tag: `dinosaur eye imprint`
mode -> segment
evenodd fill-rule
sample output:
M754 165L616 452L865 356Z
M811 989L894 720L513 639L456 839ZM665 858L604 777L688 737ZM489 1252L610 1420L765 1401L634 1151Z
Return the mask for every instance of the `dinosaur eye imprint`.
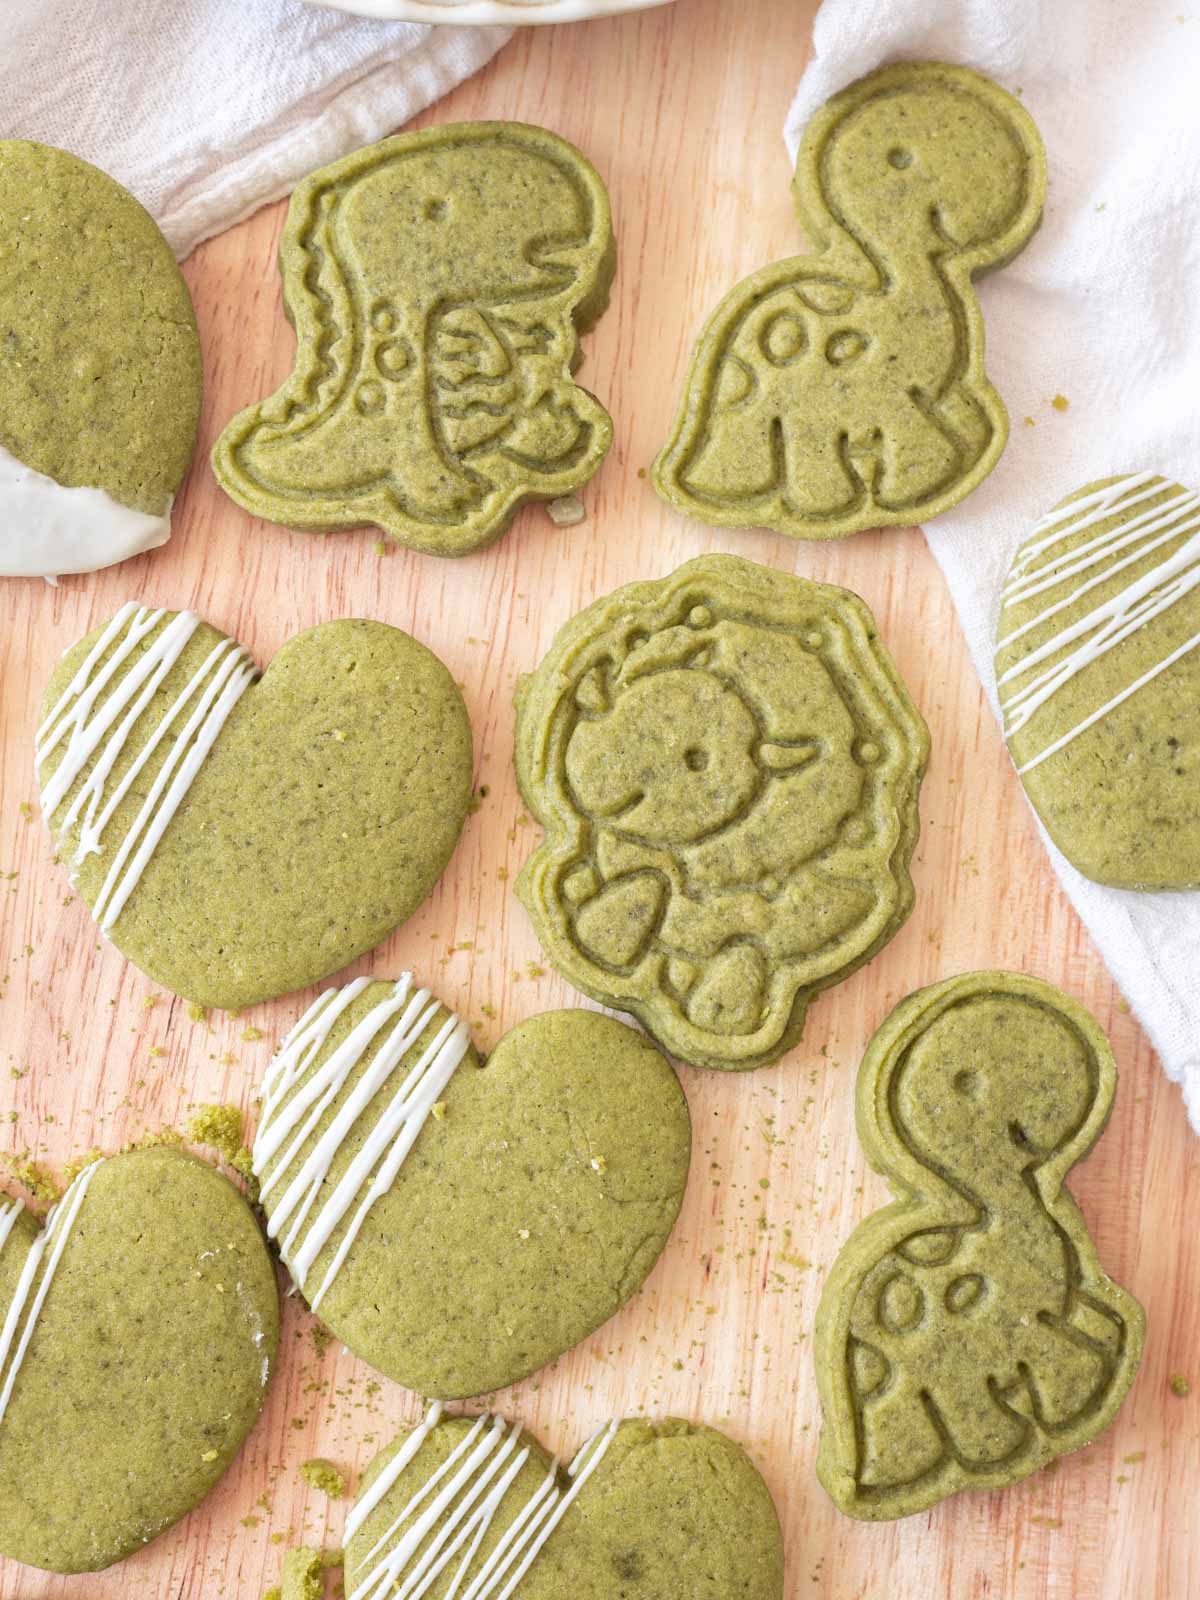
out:
M447 201L440 199L431 199L426 201L424 209L426 219L432 221L440 221L446 217L448 209Z
M698 747L690 747L684 753L684 761L689 770L695 772L703 771L709 765L709 756L706 751Z
M807 350L808 340L804 321L793 312L783 311L774 315L763 325L759 334L760 351L771 366L786 367L799 360Z
M961 1095L973 1098L978 1094L980 1086L978 1073L967 1070L959 1071L954 1077L953 1084L955 1091Z
M911 166L914 158L911 151L897 146L888 151L887 159L891 167L897 170L904 170Z

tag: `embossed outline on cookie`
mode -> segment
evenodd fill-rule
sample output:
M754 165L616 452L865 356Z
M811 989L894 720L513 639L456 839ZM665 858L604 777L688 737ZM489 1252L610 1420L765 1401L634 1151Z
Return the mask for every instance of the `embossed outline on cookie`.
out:
M734 527L765 526L797 539L834 539L873 528L914 525L952 508L977 487L994 467L1008 442L1008 410L984 371L984 320L972 281L1011 262L1040 225L1046 170L1045 150L1038 129L1019 102L981 73L936 62L904 62L873 72L832 97L814 115L804 130L792 185L798 218L814 252L759 269L731 290L704 327L686 378L684 393L672 432L654 465L652 479L659 495L707 523ZM777 289L806 284L822 294L879 292L887 276L870 245L856 234L825 189L828 144L841 123L876 96L906 90L931 75L960 92L976 94L1009 124L1029 163L1022 201L1005 231L994 240L939 257L939 267L961 310L960 361L954 381L973 403L988 432L977 457L936 494L908 503L883 505L857 471L847 472L862 488L853 510L838 510L823 519L793 510L780 490L744 497L704 496L686 486L683 479L702 444L724 361L748 314ZM940 397L912 395L928 415ZM840 441L849 467L849 440Z
M884 1175L897 1199L864 1219L843 1245L822 1292L814 1331L814 1356L823 1421L817 1463L818 1476L841 1510L862 1520L885 1520L918 1513L961 1491L1002 1489L1043 1468L1049 1460L1091 1443L1111 1422L1136 1376L1140 1357L1128 1361L1129 1350L1140 1351L1146 1316L1140 1304L1105 1273L1083 1217L1065 1182L1070 1171L1090 1153L1109 1121L1117 1086L1116 1062L1107 1038L1086 1009L1047 983L1017 973L990 971L962 975L913 994L900 1004L872 1038L860 1067L856 1090L857 1131L869 1166ZM1025 1446L991 1470L970 1470L952 1454L925 1475L898 1487L873 1491L862 1486L857 1473L861 1434L848 1353L854 1304L864 1276L853 1246L867 1236L878 1262L925 1228L944 1228L955 1210L962 1210L965 1223L978 1220L957 1189L947 1183L907 1146L893 1109L896 1080L913 1047L944 1014L996 994L1047 1010L1074 1032L1088 1054L1094 1092L1087 1115L1072 1135L1029 1175L1048 1214L1073 1245L1082 1271L1079 1286L1122 1330L1111 1387L1102 1403L1067 1425L1032 1426ZM839 1441L855 1440L855 1460L846 1460ZM927 1198L937 1185L937 1200Z
M443 555L469 554L503 536L522 504L549 501L583 487L599 469L612 443L612 419L592 393L573 384L590 413L590 437L572 465L555 475L540 475L537 485L514 487L496 501L442 522L408 514L393 484L380 480L330 496L261 485L241 462L241 452L257 432L301 433L320 424L354 377L370 312L354 284L354 274L334 249L333 213L357 180L368 178L379 168L381 148L400 161L451 141L457 144L512 143L558 164L588 204L591 238L605 241L606 249L593 272L580 278L577 295L567 307L576 337L563 377L571 381L583 359L578 339L595 325L605 311L617 259L610 200L600 176L582 153L550 131L519 123L481 122L447 125L402 135L358 151L318 171L299 185L292 196L279 248L284 310L297 335L294 369L272 395L242 410L226 425L213 448L213 466L222 485L246 509L268 521L278 521L281 500L291 506L286 525L301 531L323 532L376 525L410 548ZM354 350L336 365L329 354L342 326L356 331ZM578 240L558 241L548 236L537 241L538 254L578 245ZM435 410L430 413L440 448L454 458ZM513 290L510 300L540 298L529 291ZM427 318L427 341L433 337L437 308ZM289 257L307 263L302 273L287 264Z
M559 686L553 710L532 725L531 694L521 696L516 742L528 761L528 781L521 784L527 806L545 830L545 839L523 867L516 886L552 965L577 988L598 1002L633 1014L665 1049L686 1061L722 1069L749 1070L774 1060L800 1038L809 1001L871 959L909 915L915 894L908 869L919 831L918 796L929 753L929 730L909 703L900 676L878 642L874 622L864 602L848 591L770 571L770 583L754 580L760 569L736 556L698 558L709 570L698 574L689 562L666 579L630 585L590 608L610 618L620 602L620 620L605 620L602 634L581 645L555 643L535 673L535 683L553 674ZM589 858L594 821L576 811L566 774L566 747L575 723L574 693L583 679L603 663L624 659L636 638L683 624L698 606L713 614L796 635L830 628L838 643L820 650L823 665L857 724L865 700L875 721L893 729L893 749L873 768L877 839L885 840L892 890L875 907L866 944L826 960L821 971L789 972L774 965L765 1010L768 1019L752 1034L731 1036L700 1029L685 1016L677 999L668 1004L665 990L667 954L655 951L631 973L606 967L583 954L555 906L567 875ZM789 615L789 597L778 593L777 584L802 586L813 617L797 624ZM851 671L855 655L870 659L873 669L869 682ZM720 581L710 575L715 562L723 569ZM881 678L890 692L886 699L880 693ZM718 580L727 592L717 596Z

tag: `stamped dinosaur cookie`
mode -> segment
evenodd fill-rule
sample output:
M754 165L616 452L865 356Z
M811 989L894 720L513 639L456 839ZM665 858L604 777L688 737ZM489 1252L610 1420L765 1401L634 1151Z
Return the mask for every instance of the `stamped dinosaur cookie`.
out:
M155 981L199 1004L236 1009L316 982L379 943L425 900L451 855L466 816L471 792L472 744L465 705L446 668L429 650L398 629L370 621L337 621L314 628L288 641L262 677L244 648L191 613L154 610L132 602L67 652L49 683L35 749L42 810L77 888L111 942Z
M591 1335L637 1291L667 1242L682 1200L691 1152L687 1104L671 1066L644 1037L620 1022L583 1010L537 1015L511 1030L482 1065L463 1023L408 976L395 983L360 980L321 995L292 1031L268 1071L252 1158L268 1227L291 1275L314 1311L348 1347L386 1375L426 1396L460 1398L508 1386Z
M127 191L96 168L62 150L24 141L0 141L0 576L48 576L97 570L162 544L169 536L171 503L188 467L198 428L202 384L200 351L190 293L155 222Z
M227 1469L260 1412L278 1344L278 1294L274 1270L255 1218L239 1192L218 1172L179 1149L152 1148L106 1158L82 1169L41 1228L17 1200L0 1201L0 1478L0 1553L32 1566L68 1574L101 1569L139 1549L197 1505Z
M601 1003L632 1012L671 1054L700 1066L739 1069L770 1063L799 1040L810 999L866 962L904 924L914 899L908 867L919 833L918 794L928 757L928 734L862 601L848 593L721 555L698 558L661 581L633 584L594 604L565 625L539 669L519 686L516 762L522 794L547 834L516 886L552 963L576 987Z
M609 199L599 176L578 151L548 131L520 124L487 122L430 128L363 149L309 177L293 195L280 252L285 308L297 334L296 368L277 394L234 417L213 449L215 475L229 495L253 514L302 530L325 531L373 523L407 546L438 555L462 555L500 537L523 502L553 500L579 489L596 473L611 443L612 422L597 400L572 381L580 356L577 336L595 324L605 308L616 262Z
M1101 883L1128 889L1200 889L1200 494L1147 471L1101 480L1074 493L1044 516L1018 551L1003 593L996 658L997 685L1009 747L1028 796L1055 844L1080 872Z
M449 1418L435 1403L419 1426L396 1441L369 1467L345 1528L347 1600L387 1600L398 1593L436 1600L593 1600L682 1600L784 1600L784 1554L778 1519L768 1489L741 1446L714 1429L679 1421L613 1420L592 1434L568 1465L550 1456L518 1425L499 1417Z
M815 1355L823 1418L817 1473L840 1510L858 1519L889 1519L922 1512L959 1490L1004 1488L1097 1437L1112 1421L1138 1370L1144 1339L1144 1313L1138 1303L1106 1275L1065 1181L1070 1169L1089 1153L1107 1123L1116 1088L1116 1066L1107 1040L1087 1011L1044 982L1012 973L985 972L954 978L910 996L890 1015L867 1049L857 1083L857 1126L869 1163L885 1175L899 1199L864 1220L843 1248L823 1292L816 1323Z
M1009 262L1029 240L1040 220L1045 188L1045 155L1038 131L1019 103L990 80L963 67L907 61L868 75L832 98L807 124L793 184L797 208L815 253L760 270L730 293L702 333L673 431L653 470L657 491L680 510L712 524L765 526L799 539L831 539L869 528L925 522L959 502L989 474L1008 441L1007 411L984 371L984 328L972 280Z

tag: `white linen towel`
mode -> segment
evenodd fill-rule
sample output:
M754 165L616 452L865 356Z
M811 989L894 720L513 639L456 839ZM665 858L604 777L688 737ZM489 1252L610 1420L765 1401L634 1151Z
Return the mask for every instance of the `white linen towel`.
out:
M794 158L804 123L828 96L861 75L893 59L940 59L975 66L1021 96L1046 140L1050 178L1044 226L1014 263L980 283L988 337L988 369L1015 423L1007 452L981 488L925 530L928 541L947 578L977 668L996 709L992 660L1001 585L1014 550L1040 515L1070 491L1106 475L1147 468L1200 489L1200 9L1170 0L824 0L814 26L815 57L803 78L785 132ZM1155 894L1110 890L1083 879L1045 839L1055 870L1173 1079L1181 1083L1192 1126L1200 1133L1200 892ZM1070 402L1065 412L1051 408L1060 391Z
M474 29L364 20L286 0L40 0L0 0L0 137L21 137L61 146L94 163L124 184L155 215L177 256L292 189L302 176L348 151L387 135L481 67L510 38L510 28Z

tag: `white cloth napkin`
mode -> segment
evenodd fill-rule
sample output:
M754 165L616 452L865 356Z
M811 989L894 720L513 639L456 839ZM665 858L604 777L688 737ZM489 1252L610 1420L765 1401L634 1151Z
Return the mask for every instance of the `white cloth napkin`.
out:
M849 81L895 58L933 58L973 65L1021 96L1044 136L1050 166L1049 198L1042 230L1014 263L980 284L988 337L987 367L1013 418L1012 440L999 465L978 491L927 528L926 537L947 578L979 673L996 708L992 659L1001 584L1015 548L1039 516L1069 491L1105 475L1150 468L1200 489L1200 11L1159 0L824 0L815 24L815 58L803 77L785 132L793 158L803 126L819 104ZM1200 894L1143 894L1105 889L1081 877L1046 839L1052 862L1074 904L1174 1080L1181 1082L1191 1122L1200 1133ZM1058 393L1070 401L1066 412L1051 408Z
M64 147L96 164L127 186L155 216L180 259L202 240L292 190L300 176L397 128L490 60L512 33L504 28L471 29L364 20L283 0L0 0L0 137L24 137Z

